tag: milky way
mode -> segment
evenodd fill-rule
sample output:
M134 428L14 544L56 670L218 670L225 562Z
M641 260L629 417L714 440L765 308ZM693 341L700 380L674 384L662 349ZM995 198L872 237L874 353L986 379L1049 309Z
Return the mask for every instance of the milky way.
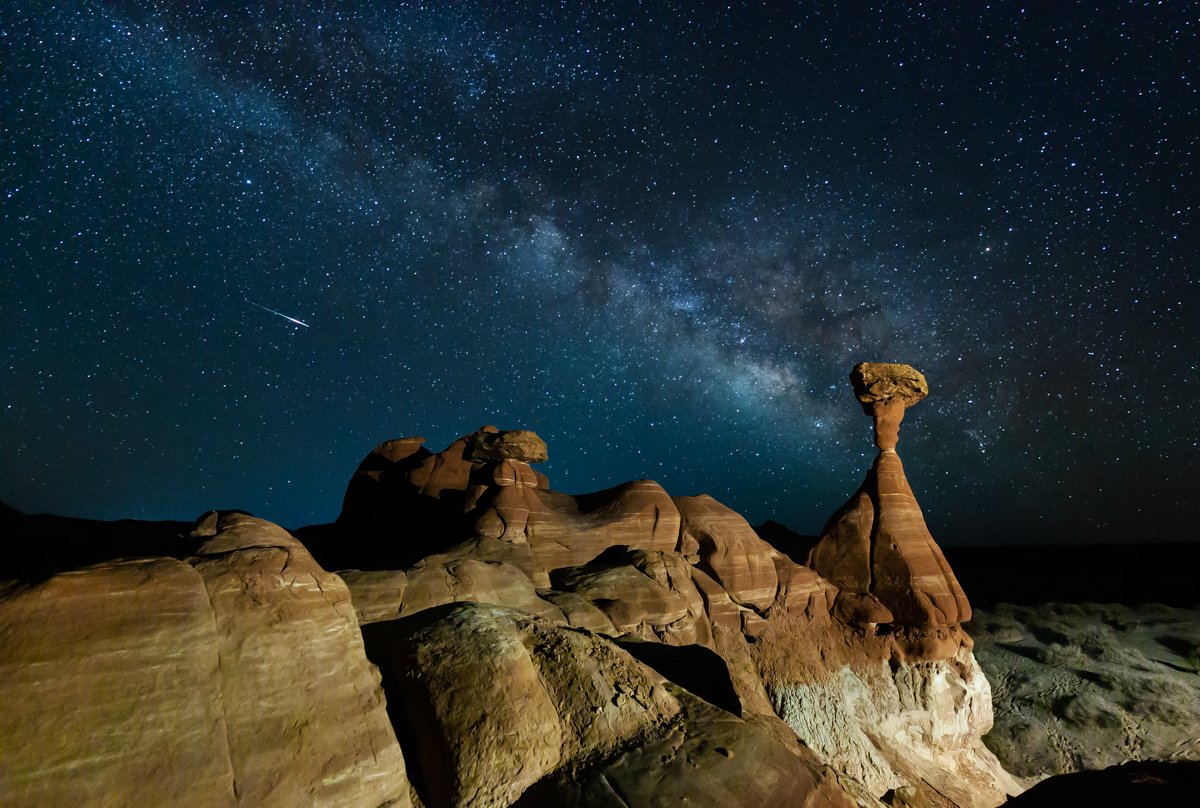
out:
M537 429L551 447L545 470L556 488L577 493L649 476L676 494L708 492L757 521L773 517L809 534L853 491L871 459L870 423L852 397L846 375L857 360L906 361L926 372L933 394L906 417L900 449L934 535L946 543L1192 539L1200 488L1197 149L1200 133L1200 10L1188 3L965 4L935 10L920 4L702 7L655 4L373 4L356 9L316 4L81 4L65 9L8 4L2 13L0 279L0 499L20 509L96 517L189 518L211 507L239 507L291 526L333 519L356 461L382 439L420 433L434 450L483 424Z

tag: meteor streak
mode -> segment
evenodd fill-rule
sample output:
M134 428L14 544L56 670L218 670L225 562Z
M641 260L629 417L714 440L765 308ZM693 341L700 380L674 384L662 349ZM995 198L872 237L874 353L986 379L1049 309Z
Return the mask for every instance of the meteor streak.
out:
M246 299L245 302L256 307L281 317L295 324L308 328L310 326L306 323L275 310Z

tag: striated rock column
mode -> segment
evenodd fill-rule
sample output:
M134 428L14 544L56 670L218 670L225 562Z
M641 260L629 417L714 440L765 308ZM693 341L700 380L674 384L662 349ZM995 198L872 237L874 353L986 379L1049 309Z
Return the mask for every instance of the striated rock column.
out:
M809 566L847 593L874 596L892 615L897 625L924 628L953 626L971 619L967 598L925 524L921 510L908 483L896 447L904 411L928 396L928 386L922 374L907 364L861 363L850 374L855 393L865 412L874 418L876 444L881 451L861 487L830 520L808 558Z
M969 619L971 606L927 528L896 451L903 413L929 394L923 375L907 365L866 363L855 366L850 378L865 413L873 417L879 454L858 491L830 520L809 555L808 565L838 587L832 623L826 632L773 620L751 649L775 710L804 742L838 770L859 781L874 798L900 788L926 804L992 808L1022 790L980 740L992 726L991 688L971 653L971 644L960 624ZM803 650L810 644L819 649L816 666L807 666Z

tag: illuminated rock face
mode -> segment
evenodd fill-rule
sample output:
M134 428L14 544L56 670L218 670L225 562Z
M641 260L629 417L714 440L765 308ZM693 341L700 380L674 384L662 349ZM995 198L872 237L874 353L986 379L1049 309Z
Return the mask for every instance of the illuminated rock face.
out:
M363 649L348 591L336 576L322 570L300 544L279 527L247 516L233 515L209 523L212 533L191 563L165 558L117 562L56 575L32 587L11 590L0 598L0 703L0 804L7 806L88 805L351 805L408 804L408 785L401 753Z
M928 530L896 450L899 428L905 409L926 397L929 388L922 374L905 364L863 363L854 367L851 378L858 400L873 417L879 454L861 487L830 520L808 558L808 565L844 591L874 596L892 615L891 623L924 628L953 626L970 620L970 606L948 563Z
M905 364L862 363L850 375L857 399L874 421L879 454L861 487L827 524L808 556L808 565L839 589L833 614L841 624L858 628L858 634L830 631L815 633L807 626L780 626L778 638L764 634L765 684L777 711L806 743L875 793L919 782L958 805L988 806L1021 789L980 741L992 725L990 689L971 653L970 642L959 625L971 618L970 605L944 557L927 528L896 451L904 410L925 398L929 389L922 374ZM791 650L806 643L818 646L827 670L814 672L802 653Z
M382 696L365 655L348 589L337 576L321 569L304 547L284 530L270 523L236 513L219 518L213 536L203 544L192 564L205 583L216 625L221 673L221 695L238 799L244 805L354 804L407 799L407 783L399 746L386 716Z
M766 609L774 602L779 582L772 550L740 515L706 495L694 497L679 497L674 500L682 516L682 543L685 552L694 548L697 566L719 583L736 603L758 609Z
M851 806L838 783L811 753L794 743L786 744L754 717L738 717L673 684L614 643L588 633L554 626L522 613L495 606L462 603L438 607L406 620L374 624L364 630L370 654L383 671L395 712L400 712L401 736L421 739L413 748L414 778L420 780L426 804L459 808L503 808L507 806L642 806L678 804L749 806Z
M90 805L107 795L124 795L126 804L236 806L232 787L234 773L221 694L220 642L204 580L188 563L164 558L111 563L59 574L33 586L8 592L0 601L0 785L0 804L8 806ZM179 776L163 777L158 773L175 770Z
M209 514L198 523L187 555L112 563L54 576L35 586L0 585L0 704L0 802L5 805L86 804L421 806L425 808L700 804L832 806L871 805L889 789L908 788L935 804L988 808L1019 789L979 741L991 724L990 693L960 624L971 612L925 524L895 451L903 409L928 393L922 376L905 365L856 366L855 393L875 422L880 454L861 489L831 520L803 566L765 541L736 513L706 495L673 498L651 480L578 496L557 493L531 465L549 454L536 433L484 427L434 454L416 437L380 443L360 464L348 487L338 524L297 531L318 557L344 560L341 576L325 572L299 540L275 525L239 513Z
M912 663L879 660L873 664L854 663L830 672L829 676L791 684L773 683L769 689L778 713L821 758L864 785L869 793L879 796L889 790L917 784L959 806L995 806L1022 789L979 739L992 727L991 688L968 648L961 646L950 659Z
M843 591L870 594L892 613L895 624L931 628L957 625L970 619L970 606L948 563L926 527L922 512L905 477L902 464L896 450L882 450L860 489L830 520L808 558L808 565Z
M990 692L970 653L970 642L959 626L970 609L924 522L894 449L905 404L924 397L909 371L890 366L869 372L865 406L876 418L882 451L864 486L834 518L813 552L811 566L798 565L761 539L739 515L707 496L668 498L656 484L644 481L577 498L551 491L516 459L490 460L468 477L481 482L468 490L463 506L475 534L449 555L517 559L534 583L539 603L552 603L562 615L542 614L551 621L613 638L625 635L670 645L700 644L716 651L724 661L742 713L781 739L800 737L822 760L856 779L857 797L878 797L889 789L910 785L962 805L993 806L1020 789L979 741L991 722ZM491 602L514 606L531 595L494 589ZM457 596L446 600L490 602L461 582ZM587 776L556 786L578 797ZM432 603L401 605L396 614L419 612ZM478 440L469 435L446 450L452 454ZM544 778L530 787L532 794L549 787ZM879 400L877 393L890 389L901 394Z

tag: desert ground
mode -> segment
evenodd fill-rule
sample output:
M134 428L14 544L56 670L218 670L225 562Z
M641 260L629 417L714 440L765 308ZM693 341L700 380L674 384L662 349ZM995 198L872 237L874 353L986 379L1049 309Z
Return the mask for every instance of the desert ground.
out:
M984 740L1009 771L1029 784L1050 775L1103 768L1131 760L1183 760L1200 758L1200 609L1155 605L1051 604L1034 605L1001 604L976 610L968 629L975 642L974 652L993 689L994 727Z

